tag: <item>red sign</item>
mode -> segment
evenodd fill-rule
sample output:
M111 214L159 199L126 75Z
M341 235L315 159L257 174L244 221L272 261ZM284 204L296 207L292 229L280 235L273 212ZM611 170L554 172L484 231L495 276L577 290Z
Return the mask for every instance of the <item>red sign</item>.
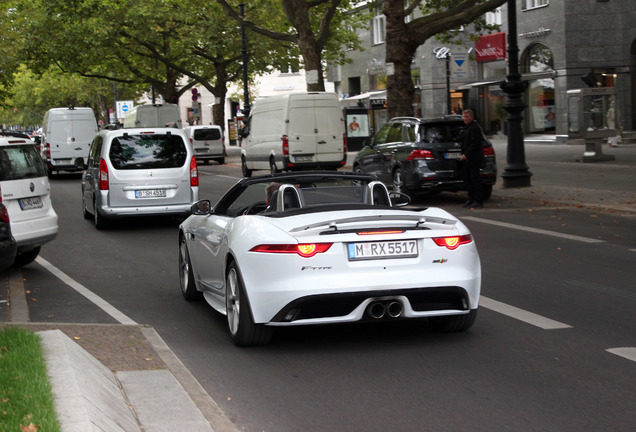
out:
M481 36L480 39L475 42L476 60L478 62L485 62L506 59L506 39L504 31L497 33Z

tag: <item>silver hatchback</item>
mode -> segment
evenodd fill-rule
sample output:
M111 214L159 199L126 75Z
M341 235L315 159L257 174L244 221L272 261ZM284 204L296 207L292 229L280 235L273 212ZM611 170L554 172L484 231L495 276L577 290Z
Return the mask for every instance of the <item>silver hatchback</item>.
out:
M111 131L100 131L92 142L87 166L82 177L82 201L84 218L93 219L97 229L107 228L110 219L137 216L164 215L187 216L193 203L198 201L198 189L199 181L196 161L183 130L171 128L145 128L141 129L122 129Z

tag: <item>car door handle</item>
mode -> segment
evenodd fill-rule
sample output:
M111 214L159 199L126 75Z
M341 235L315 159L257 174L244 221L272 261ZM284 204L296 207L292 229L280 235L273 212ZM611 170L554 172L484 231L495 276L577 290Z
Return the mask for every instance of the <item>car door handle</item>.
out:
M324 141L318 141L317 144L325 144L328 142Z

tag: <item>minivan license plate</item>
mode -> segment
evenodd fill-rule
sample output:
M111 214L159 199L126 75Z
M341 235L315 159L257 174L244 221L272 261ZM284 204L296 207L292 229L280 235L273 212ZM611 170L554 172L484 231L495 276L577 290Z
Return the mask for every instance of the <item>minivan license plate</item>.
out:
M135 197L138 198L162 197L167 197L165 188L160 190L136 190L135 193Z
M417 240L404 240L400 241L365 242L361 243L348 243L348 257L350 261L357 260L373 259L392 258L406 258L418 256Z
M24 198L19 200L19 203L22 210L28 210L37 208L41 208L44 206L40 197L33 197L31 198Z

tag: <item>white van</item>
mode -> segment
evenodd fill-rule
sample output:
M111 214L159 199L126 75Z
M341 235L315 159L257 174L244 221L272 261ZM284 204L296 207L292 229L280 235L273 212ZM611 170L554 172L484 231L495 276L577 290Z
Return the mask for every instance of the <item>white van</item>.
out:
M181 129L183 127L178 105L166 103L164 104L149 104L136 106L125 114L124 119L124 128L168 127L172 127Z
M345 165L347 149L344 118L336 93L311 92L309 93L295 93L268 97L256 101L251 111L246 125L241 134L243 176L250 177L253 170L264 170L269 169L271 173L310 169L337 169Z
M195 125L191 126L186 126L184 129L194 152L197 161L201 161L207 164L211 159L222 165L225 163L226 152L225 148L223 132L220 126L216 125Z
M96 119L92 109L84 107L72 107L68 108L52 108L45 114L42 127L41 152L42 158L46 161L49 175L56 171L80 171L84 169L91 143L98 131Z

